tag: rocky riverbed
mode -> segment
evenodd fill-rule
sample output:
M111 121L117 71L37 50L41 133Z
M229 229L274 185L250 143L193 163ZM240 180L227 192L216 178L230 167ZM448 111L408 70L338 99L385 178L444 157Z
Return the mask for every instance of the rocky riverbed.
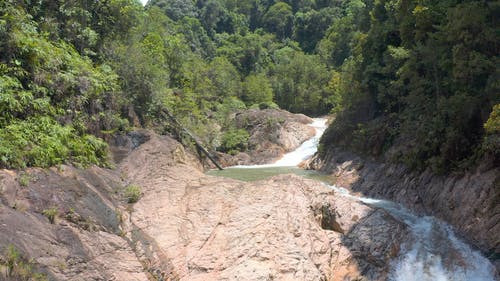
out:
M198 161L173 139L144 131L122 141L121 160L115 169L90 168L84 170L66 166L47 170L31 169L22 172L4 170L0 171L0 248L3 252L11 244L27 259L32 259L34 269L47 275L50 280L328 280L385 280L388 274L391 258L396 256L400 249L400 243L409 239L407 227L382 209L370 207L356 200L341 196L331 189L318 182L291 175L283 175L252 183L205 175ZM137 185L141 190L140 200L134 204L126 202L126 186ZM0 266L0 272L5 276L8 267ZM47 210L55 210L53 223Z
M496 166L486 166L480 167L475 171L446 176L436 175L428 171L420 172L413 172L402 165L381 163L369 160L338 148L327 153L325 158L321 159L317 156L303 166L319 170L331 175L330 179L338 186L342 186L366 196L391 200L402 204L420 214L435 216L452 225L465 240L481 250L484 255L492 261L500 273L500 168Z

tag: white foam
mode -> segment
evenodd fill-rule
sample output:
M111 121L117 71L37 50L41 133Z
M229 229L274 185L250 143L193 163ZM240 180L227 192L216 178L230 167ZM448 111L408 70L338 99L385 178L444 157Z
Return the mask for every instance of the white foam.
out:
M393 267L393 271L389 280L394 281L489 281L495 281L495 271L493 265L477 251L458 239L450 226L431 217L420 217L410 227L412 231L414 241L412 245L407 246L408 251L399 258L395 263Z
M413 239L403 244L402 254L392 263L392 271L389 278L390 281L495 281L495 270L492 264L478 252L457 238L451 226L430 216L419 217L400 205L390 201L356 196L349 193L347 189L334 186L329 186L343 196L348 197L385 210L395 217L409 226Z
M313 122L309 126L313 127L316 131L315 136L301 144L297 149L291 152L286 154L280 159L276 162L271 164L257 165L241 165L230 167L233 168L255 168L278 167L294 167L298 165L303 161L311 157L316 153L319 141L327 126L326 124L327 120L326 118L313 118Z

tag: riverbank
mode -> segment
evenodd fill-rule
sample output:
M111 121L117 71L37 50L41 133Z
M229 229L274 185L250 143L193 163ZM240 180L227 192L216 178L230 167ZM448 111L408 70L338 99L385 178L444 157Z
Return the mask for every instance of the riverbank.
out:
M51 280L270 280L384 280L407 281L407 276L424 276L420 280L436 280L424 269L430 266L443 276L459 277L450 280L464 280L482 269L480 280L494 281L488 261L479 269L473 266L485 259L455 238L448 240L452 229L429 218L420 218L408 212L402 217L384 202L355 196L320 182L289 174L274 176L263 180L248 182L206 175L200 162L179 143L171 138L143 130L128 134L116 144L116 169L93 168L83 169L66 166L46 170L0 171L0 249L14 247L35 272L41 272ZM412 261L414 248L420 246L428 261L420 267ZM423 237L429 237L433 245L459 245L461 249L440 248L440 252L430 251ZM0 276L7 276L9 255L3 250L4 256L0 258Z
M464 239L481 250L496 266L498 271L500 267L500 167L490 167L461 175L438 176L428 171L421 173L413 172L401 165L379 163L368 160L351 153L337 149L329 152L323 160L316 156L307 163L307 167L321 171L331 175L331 179L336 185L346 187L354 192L358 192L370 197L388 199L402 204L418 213L435 216L452 225Z

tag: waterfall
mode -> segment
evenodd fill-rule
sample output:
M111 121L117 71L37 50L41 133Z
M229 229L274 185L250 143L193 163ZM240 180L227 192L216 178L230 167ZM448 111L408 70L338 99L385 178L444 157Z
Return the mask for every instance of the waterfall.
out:
M286 154L278 161L271 165L276 167L293 166L297 166L303 161L313 156L317 151L319 140L326 128L327 119L323 118L314 118L313 124L309 125L316 130L315 136L310 139L306 141L295 150L291 152Z
M276 162L271 164L255 165L241 165L230 167L233 168L257 168L280 167L294 167L298 165L303 161L311 157L316 153L318 146L320 138L326 129L327 118L313 118L313 122L309 126L313 127L316 131L314 136L308 140L304 142L295 150L286 154L280 159Z

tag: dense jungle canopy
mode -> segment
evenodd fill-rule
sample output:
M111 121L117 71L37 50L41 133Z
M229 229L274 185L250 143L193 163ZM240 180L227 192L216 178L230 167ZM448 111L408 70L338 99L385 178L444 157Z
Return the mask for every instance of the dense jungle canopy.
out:
M107 139L136 127L152 128L164 133L173 130L159 112L167 108L187 127L200 136L209 148L223 151L241 147L247 133L234 129L231 114L249 108L279 108L315 116L333 113L335 119L322 140L321 153L338 146L371 156L405 163L416 170L430 167L437 172L445 172L475 165L479 159L488 158L498 164L500 147L500 114L499 33L500 1L360 0L151 0L144 8L138 0L3 0L0 6L0 168L46 167L68 162L85 166L91 164L108 165Z

